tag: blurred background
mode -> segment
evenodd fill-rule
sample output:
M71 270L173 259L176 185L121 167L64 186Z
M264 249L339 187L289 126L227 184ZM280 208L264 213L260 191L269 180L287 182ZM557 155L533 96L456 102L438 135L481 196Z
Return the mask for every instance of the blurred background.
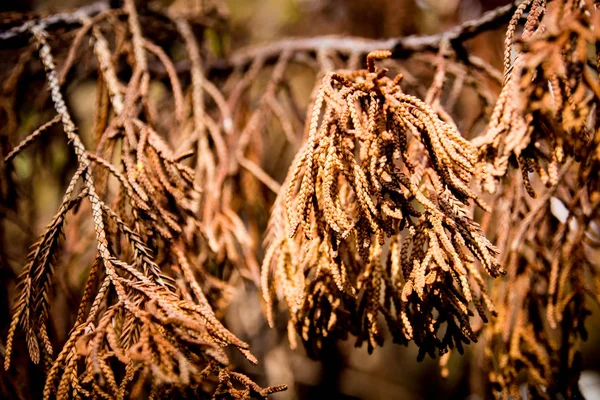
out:
M438 399L484 399L482 370L477 358L472 356L481 344L469 345L466 355L453 354L450 360L448 379L441 378L437 361L428 358L417 364L417 349L412 345L406 347L394 345L389 341L370 356L365 348L354 348L354 340L326 344L323 361L312 361L302 349L290 350L283 320L276 329L269 329L264 318L258 289L246 283L236 293L226 316L226 326L242 339L250 343L252 351L260 361L259 366L252 366L241 357L231 356L236 368L246 373L263 385L288 384L288 391L273 396L274 399ZM432 34L477 17L487 11L508 2L504 0L228 0L229 32L222 40L222 52L226 53L242 47L292 36L349 35L371 38L384 38L416 34ZM30 186L39 200L35 212L39 226L31 226L31 237L15 238L15 242L30 242L21 249L11 249L8 253L21 260L33 238L38 234L52 217L60 200L65 177L57 176L68 156L64 143L54 141L51 160L38 160L38 164L16 166L16 172L31 179ZM600 323L598 306L594 304L588 324L589 339L584 348L584 373L581 380L582 391L588 399L600 398ZM0 12L33 12L42 14L79 7L90 2L79 0L1 0ZM67 94L83 129L92 126L95 95L95 79L79 84ZM469 42L469 50L501 69L504 35L501 29L481 36ZM185 7L195 1L163 0L151 2L163 7ZM312 86L312 80L299 78L298 84L308 99ZM286 170L269 170L280 182ZM3 321L8 319L8 309L3 309L0 316ZM31 170L42 166L46 167L33 174Z

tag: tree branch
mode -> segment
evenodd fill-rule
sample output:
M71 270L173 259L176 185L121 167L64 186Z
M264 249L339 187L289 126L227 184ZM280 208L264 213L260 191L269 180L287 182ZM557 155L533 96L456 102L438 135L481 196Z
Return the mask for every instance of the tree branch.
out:
M107 1L99 1L80 8L72 12L57 13L41 19L36 18L29 20L21 25L9 29L0 33L0 41L15 39L24 35L30 35L31 30L34 26L38 26L45 31L58 25L67 25L82 24L83 18L87 17L90 18L100 13L109 9L109 5Z
M292 38L257 46L250 47L236 51L228 60L227 65L231 67L245 67L258 58L264 58L265 62L274 61L285 49L294 52L306 52L335 51L344 55L349 55L354 53L365 54L373 50L391 50L393 58L403 58L412 53L423 51L437 51L442 41L448 41L453 47L460 47L464 41L468 40L485 31L495 29L508 22L522 0L514 0L509 4L497 8L484 14L479 18L464 23L447 31L432 35L416 35L379 40L374 40L354 37L332 36L309 38Z
M320 51L334 51L342 55L365 54L373 50L391 50L393 58L404 58L414 53L424 51L438 51L441 41L448 41L458 52L462 52L462 44L466 41L485 31L495 29L508 22L522 0L513 0L511 3L497 8L484 14L479 18L466 22L447 31L432 35L415 35L379 40L342 36L325 36L310 38L291 38L256 46L252 46L238 50L226 59L213 60L207 67L214 70L229 70L233 68L247 68L256 58L264 58L265 63L274 62L285 49L294 52L307 52L316 53ZM27 35L32 26L37 25L46 30L57 26L81 24L84 17L92 17L110 8L107 0L101 0L90 5L82 7L72 12L55 14L42 19L34 19L0 33L0 41L16 39ZM179 73L189 70L189 65L184 61L176 66ZM160 66L152 65L151 69L156 73L161 73Z

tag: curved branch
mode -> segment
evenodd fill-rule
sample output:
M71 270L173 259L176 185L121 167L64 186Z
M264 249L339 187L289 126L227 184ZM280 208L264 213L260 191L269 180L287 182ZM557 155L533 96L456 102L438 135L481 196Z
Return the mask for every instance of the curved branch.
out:
M413 53L423 51L438 51L441 41L447 41L453 46L460 47L462 43L476 36L482 32L495 29L508 22L522 0L514 0L509 4L497 8L484 14L479 18L466 22L447 31L432 35L415 35L379 40L367 39L354 37L332 36L326 36L310 38L292 38L266 44L254 46L238 50L224 64L229 67L244 68L257 58L263 58L266 62L275 60L284 51L303 52L335 51L346 56L354 53L365 54L374 50L391 50L393 58L403 58Z
M3 32L0 32L0 40L8 40L17 38L23 35L28 35L33 27L36 26L43 30L47 30L55 26L70 25L81 25L83 20L85 17L90 18L109 9L108 1L104 0L105 1L99 1L86 6L84 6L72 12L66 12L54 14L44 18L39 19L37 18L31 19L21 25L9 29Z

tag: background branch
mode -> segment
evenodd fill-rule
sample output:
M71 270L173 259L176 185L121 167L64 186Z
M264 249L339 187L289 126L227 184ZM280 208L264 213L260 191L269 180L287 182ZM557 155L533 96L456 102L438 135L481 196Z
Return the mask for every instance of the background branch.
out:
M40 19L31 19L21 25L11 28L3 32L0 32L0 40L3 41L17 38L23 35L29 35L30 31L33 26L38 26L42 29L47 30L60 26L78 24L82 23L83 18L87 17L90 18L100 13L109 9L109 5L107 1L99 1L90 5L84 6L72 12L59 13Z
M448 41L459 53L463 53L462 44L466 41L485 31L492 30L506 24L522 0L515 0L510 3L483 14L482 16L446 31L431 35L415 35L378 40L344 36L322 36L311 38L291 38L262 45L250 46L236 51L229 57L225 59L217 59L208 65L206 69L223 70L229 70L233 68L247 68L255 58L263 58L265 63L273 63L285 49L294 53L301 52L307 52L316 53L322 51L334 51L341 55L365 54L373 50L392 50L392 58L404 58L413 53L424 51L437 51L442 41ZM90 5L82 7L70 13L59 13L45 18L27 21L23 24L0 33L0 41L15 39L27 34L28 30L34 25L40 24L46 31L64 25L80 24L83 17L92 17L108 9L108 1L99 1ZM179 73L189 71L189 62L184 61L177 63L176 68ZM151 70L156 73L160 73L161 65L150 65Z
M263 58L265 62L273 61L285 50L293 52L306 52L333 51L344 55L357 54L365 54L374 50L392 50L392 58L403 58L412 53L424 51L437 51L442 41L446 40L454 47L460 48L463 42L472 38L485 31L492 30L497 28L508 22L522 0L516 0L507 5L499 7L484 14L479 18L466 22L447 31L432 35L415 35L379 40L373 40L355 37L339 36L325 36L310 38L292 38L266 44L241 49L233 53L224 66L243 68L249 65L254 59Z

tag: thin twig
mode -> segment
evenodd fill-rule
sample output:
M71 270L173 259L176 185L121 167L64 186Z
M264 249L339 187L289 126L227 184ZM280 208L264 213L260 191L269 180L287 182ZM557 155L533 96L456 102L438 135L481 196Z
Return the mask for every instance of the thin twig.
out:
M45 132L51 127L61 121L61 115L56 115L53 119L47 122L42 125L31 134L29 135L18 145L4 158L4 162L8 163L25 148L35 141L39 136Z
M250 160L242 156L238 157L238 161L240 165L251 173L273 192L276 194L278 194L282 186L276 181L258 165Z

